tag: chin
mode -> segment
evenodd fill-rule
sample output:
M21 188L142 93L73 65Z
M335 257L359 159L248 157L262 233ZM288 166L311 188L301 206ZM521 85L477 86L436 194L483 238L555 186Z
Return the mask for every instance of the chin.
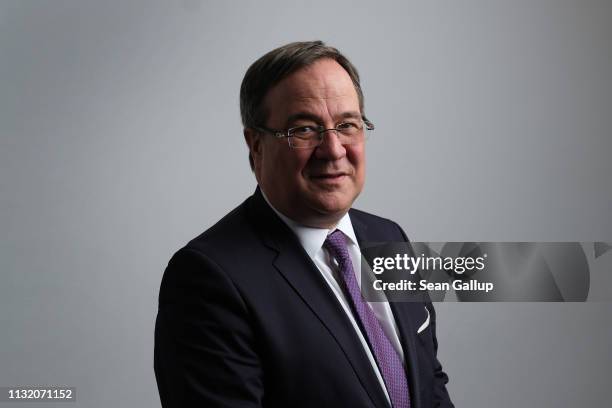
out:
M319 194L312 199L313 208L317 210L320 213L326 215L342 215L349 210L355 198L348 197L346 194L339 192L330 192L328 193Z

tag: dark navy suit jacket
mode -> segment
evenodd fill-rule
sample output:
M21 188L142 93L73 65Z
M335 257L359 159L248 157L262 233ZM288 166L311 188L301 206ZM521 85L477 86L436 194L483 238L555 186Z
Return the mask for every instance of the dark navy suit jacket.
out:
M162 279L155 333L155 373L163 407L389 407L384 393L351 323L331 290L293 233L266 203L258 189L252 196L208 230L181 249L172 257ZM452 407L446 388L447 378L436 356L435 314L431 303L411 302L407 303L390 303L400 334L406 361L412 408ZM406 236L398 225L391 221L356 210L350 210L350 217L359 242L407 241ZM430 325L418 335L417 330L427 317L425 305L430 312Z

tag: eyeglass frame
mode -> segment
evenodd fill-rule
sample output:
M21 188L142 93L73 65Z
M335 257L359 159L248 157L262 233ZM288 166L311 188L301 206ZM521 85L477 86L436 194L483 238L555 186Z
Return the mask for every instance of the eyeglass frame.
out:
M289 145L293 149L305 149L319 147L323 141L323 134L328 131L335 131L337 135L341 130L337 127L347 122L340 122L333 128L325 128L322 126L311 126L317 130L318 136L318 144L312 146L300 147L293 146L290 138L294 137L291 132L303 127L310 127L308 126L297 126L289 128L283 131L270 129L262 126L250 126L255 130L265 133L268 133L279 139L286 137ZM370 131L375 129L375 125L364 116L360 116L365 127L360 128L361 132L366 130ZM351 144L342 144L346 146Z

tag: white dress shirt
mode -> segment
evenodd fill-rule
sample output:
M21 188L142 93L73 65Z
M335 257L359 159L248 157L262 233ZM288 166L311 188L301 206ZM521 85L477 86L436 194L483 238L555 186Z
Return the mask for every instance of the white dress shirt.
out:
M316 266L336 297L350 321L359 339L389 402L390 400L385 384L369 345L353 315L350 301L344 293L342 279L339 274L337 261L333 258L323 246L328 234L337 229L341 231L347 239L347 245L358 284L361 288L361 254L348 212L341 218L335 228L329 229L308 227L301 225L290 219L275 209L262 191L262 195L267 203L295 234L306 252ZM399 339L398 329L388 302L367 302L381 324L383 330L400 357L400 361L404 362L404 355Z

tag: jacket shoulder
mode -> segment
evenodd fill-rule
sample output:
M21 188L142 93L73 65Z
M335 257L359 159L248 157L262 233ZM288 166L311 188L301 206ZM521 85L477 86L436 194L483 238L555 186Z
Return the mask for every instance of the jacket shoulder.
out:
M237 285L243 287L253 283L259 277L252 265L258 265L269 264L270 252L265 246L248 213L248 199L241 204L208 229L190 241L184 246L174 253L165 270L162 282L162 292L165 287L172 287L183 288L190 285L199 286L209 286L216 281L232 286Z
M205 257L215 264L222 267L230 264L237 263L241 264L240 259L246 259L258 250L262 244L257 230L254 226L251 218L248 214L248 210L249 198L242 203L209 228L188 242L176 252L175 257L180 255L185 252L193 252Z
M197 250L204 251L209 246L215 244L223 244L228 243L232 240L238 239L248 233L249 227L248 218L246 212L246 205L247 201L245 201L223 217L213 225L196 237L187 243L185 247Z

